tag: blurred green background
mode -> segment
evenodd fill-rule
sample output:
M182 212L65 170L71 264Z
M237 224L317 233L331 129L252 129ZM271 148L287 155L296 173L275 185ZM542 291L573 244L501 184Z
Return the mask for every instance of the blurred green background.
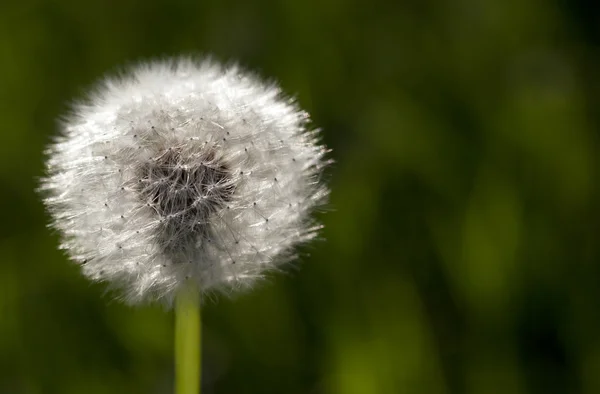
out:
M436 0L152 1L3 0L0 9L0 394L172 393L173 369L172 350L173 316L157 307L130 309L104 295L104 286L89 284L57 249L57 237L44 227L48 219L34 190L43 167L42 149L56 131L56 120L98 77L129 61L183 53L212 53L219 60L235 60L267 77L274 77L312 114L337 162L329 171L332 193L330 212L322 215L325 241L305 246L302 259L249 294L212 300L204 307L203 393L367 394L424 393L600 393L600 198L598 164L600 115L600 9L592 0Z

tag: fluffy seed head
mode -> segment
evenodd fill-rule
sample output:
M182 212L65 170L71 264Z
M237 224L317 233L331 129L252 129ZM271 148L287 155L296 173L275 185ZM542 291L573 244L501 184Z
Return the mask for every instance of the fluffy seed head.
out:
M320 181L326 150L317 140L317 132L310 129L308 115L302 111L273 84L268 84L234 66L226 68L213 62L178 59L135 66L119 78L105 79L85 102L77 105L61 125L62 133L47 150L47 174L40 187L54 227L62 236L61 246L91 280L105 281L122 290L126 301L133 303L163 299L169 305L179 289L187 283L195 284L202 293L251 285L267 271L294 257L293 247L314 238L319 227L310 217L311 211L326 200L328 190Z

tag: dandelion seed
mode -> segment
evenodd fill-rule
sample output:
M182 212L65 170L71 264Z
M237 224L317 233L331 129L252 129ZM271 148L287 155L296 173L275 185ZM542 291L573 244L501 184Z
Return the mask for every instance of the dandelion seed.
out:
M312 210L324 202L329 190L319 182L326 149L318 143L318 133L310 128L307 114L281 94L278 86L268 84L234 66L225 68L213 62L177 59L136 66L120 78L103 80L85 103L74 106L72 113L62 123L62 133L47 150L47 174L40 187L54 227L62 236L61 246L73 260L80 263L84 274L93 280L106 282L122 291L125 300L131 303L160 300L170 305L178 291L188 279L203 293L250 286L265 273L294 257L294 247L315 237L319 227L310 216Z

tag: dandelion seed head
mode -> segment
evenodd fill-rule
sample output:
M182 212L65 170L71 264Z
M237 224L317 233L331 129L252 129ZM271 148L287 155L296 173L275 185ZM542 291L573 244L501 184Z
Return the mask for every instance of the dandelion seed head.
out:
M92 280L104 281L121 290L125 300L131 303L161 300L169 304L186 281L195 284L202 293L250 286L267 272L294 258L294 247L316 237L319 226L311 217L312 210L325 202L329 189L320 181L322 169L327 163L325 147L318 142L318 132L311 129L308 115L282 94L276 85L267 83L235 66L225 67L211 61L177 59L135 66L118 78L106 78L84 103L77 104L61 124L61 133L47 150L47 175L42 180L40 189L52 218L51 226L59 231L62 239L61 246L73 260L81 264L83 273Z

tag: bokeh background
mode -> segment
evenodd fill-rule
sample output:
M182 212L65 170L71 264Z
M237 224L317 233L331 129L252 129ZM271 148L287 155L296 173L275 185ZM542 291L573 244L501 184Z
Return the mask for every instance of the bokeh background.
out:
M56 132L56 119L102 74L130 61L187 53L210 53L222 61L235 59L266 77L276 78L313 115L336 162L328 174L332 189L330 211L322 215L325 240L302 248L303 258L250 293L209 302L204 306L203 393L369 394L422 393L600 393L600 198L599 181L600 73L600 10L592 0L359 0L225 1L3 0L0 11L0 394L171 393L173 380L173 316L159 307L128 308L104 294L104 285L91 285L57 249L57 237L44 227L48 219L34 189L43 167L43 147Z

